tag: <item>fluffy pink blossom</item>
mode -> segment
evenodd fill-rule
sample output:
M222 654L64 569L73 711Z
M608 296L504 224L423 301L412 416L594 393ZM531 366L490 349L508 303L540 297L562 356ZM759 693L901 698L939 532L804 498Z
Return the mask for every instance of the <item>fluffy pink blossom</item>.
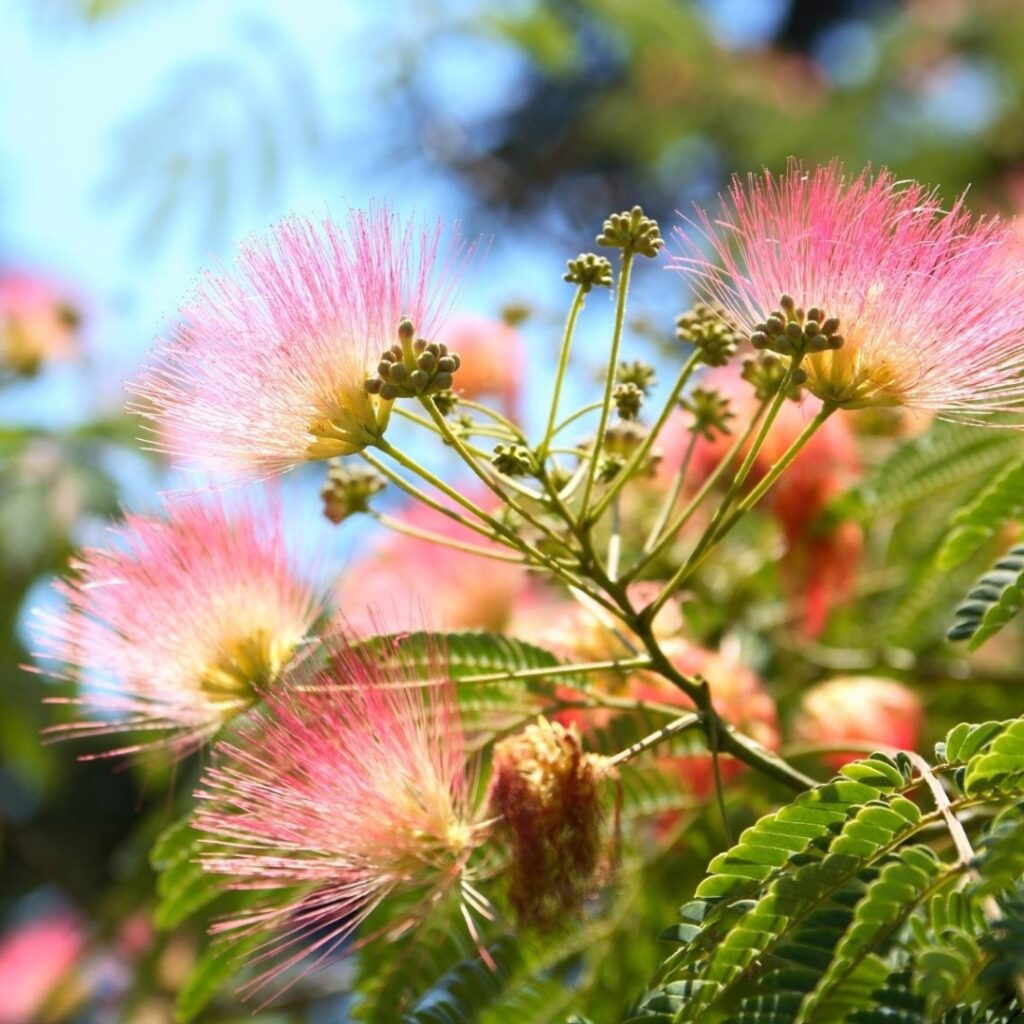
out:
M785 174L737 177L714 213L699 212L695 223L679 233L683 252L673 260L703 298L721 303L729 317L748 333L780 306L782 295L791 296L802 310L818 307L826 318L838 318L843 347L809 354L800 365L808 373L808 389L820 398L850 408L893 404L967 422L983 422L997 412L1021 412L1024 405L1024 247L1012 227L996 219L974 220L961 198L945 210L936 192L914 182L899 182L887 171L850 177L837 162L810 172L793 161Z
M475 781L467 760L454 691L439 653L417 668L397 644L387 667L341 641L331 642L328 668L294 673L286 683L267 694L266 704L245 720L238 742L220 742L201 783L195 827L205 835L200 862L208 871L230 877L233 888L283 891L282 898L216 925L219 931L267 934L256 960L267 968L251 988L260 989L300 963L309 971L343 948L375 908L391 895L404 895L403 910L382 929L392 937L412 927L450 893L461 899L466 922L474 929L469 907L489 914L483 898L472 886L468 860L488 830L472 806Z
M837 768L866 754L865 746L881 748L914 750L917 744L924 717L921 701L914 691L895 680L866 676L840 677L812 688L804 696L794 727L794 735L801 741L835 747L841 751L845 742L855 745L850 753L829 754L825 761Z
M38 1019L47 999L78 960L84 950L86 935L77 917L66 911L60 911L28 922L0 937L0 1024L27 1024Z
M131 515L115 530L113 547L87 549L71 563L73 574L56 586L67 607L56 613L38 611L35 622L38 656L64 664L67 677L81 680L80 695L73 700L88 716L56 730L88 735L151 731L163 734L158 741L183 752L211 737L223 722L251 704L258 690L276 680L317 618L323 603L314 586L299 576L286 545L281 509L275 499L262 504L234 503L230 510L219 502L194 500L170 503L165 518ZM137 751L138 743L114 753Z
M22 376L35 375L44 363L72 358L76 353L80 313L63 288L43 276L30 271L0 271L0 367Z
M296 218L279 223L266 238L251 240L242 250L232 271L210 271L180 309L177 329L159 348L154 361L128 389L137 398L130 408L155 424L154 447L170 454L183 466L241 475L280 473L306 461L351 454L380 439L387 425L392 403L365 391L383 350L395 343L400 320L408 315L419 334L430 339L439 328L457 290L467 252L456 237L443 243L442 225L422 226L381 207L351 212L344 226L328 218L319 223Z

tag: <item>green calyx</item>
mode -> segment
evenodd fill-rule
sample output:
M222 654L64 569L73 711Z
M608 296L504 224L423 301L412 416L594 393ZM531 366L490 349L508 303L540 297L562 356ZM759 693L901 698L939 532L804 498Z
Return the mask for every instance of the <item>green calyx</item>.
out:
M642 208L638 205L631 210L610 215L605 221L601 232L596 239L598 245L605 248L617 248L629 253L655 258L664 244L658 223L653 219L644 215Z
M351 515L369 511L370 499L385 488L386 480L371 467L359 465L350 466L338 460L330 460L325 483L320 493L325 517L336 526Z
M533 476L536 471L536 463L531 452L523 446L515 444L506 445L498 444L490 461L498 472L510 477Z
M585 293L589 293L593 287L611 287L613 280L611 263L607 258L590 253L582 253L576 258L567 261L568 270L562 277L567 282L577 284Z
M415 328L408 318L401 320L398 329L400 343L392 346L381 354L376 376L366 380L366 391L388 401L401 397L412 398L438 394L451 390L454 374L461 365L460 356L449 351L443 343L429 342L421 338L414 340Z
M839 321L836 317L828 317L818 306L805 310L797 305L790 295L783 295L780 300L780 308L774 311L762 322L757 324L750 340L754 349L767 350L786 356L812 354L841 348L845 339L838 333Z
M716 434L726 435L732 432L728 421L734 418L734 414L731 410L729 400L714 389L698 388L693 389L687 397L681 400L680 405L693 416L693 422L689 429L693 432L702 436L709 441L714 440Z
M727 364L743 340L743 336L729 320L723 308L716 304L697 302L692 308L678 317L676 323L676 336L680 341L692 344L699 350L702 363L711 366L722 366Z
M773 352L762 352L755 356L748 357L743 360L741 377L753 386L758 399L767 400L774 396L785 381L789 368L789 360L784 360ZM807 379L807 373L798 367L792 370L785 397L798 402L802 395L801 387Z

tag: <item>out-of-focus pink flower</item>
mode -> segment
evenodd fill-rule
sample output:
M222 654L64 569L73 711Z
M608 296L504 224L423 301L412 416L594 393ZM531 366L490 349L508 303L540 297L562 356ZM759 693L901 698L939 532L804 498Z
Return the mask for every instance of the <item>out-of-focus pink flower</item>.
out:
M776 705L756 673L740 661L735 651L728 645L719 651L711 651L679 638L663 642L662 647L676 669L685 676L700 676L709 683L714 707L725 721L770 750L779 748L779 735ZM706 797L714 788L714 765L708 754L666 757L662 761L675 767L691 791L699 797ZM630 692L636 698L652 702L693 707L688 698L668 680L650 673L636 675L630 685ZM720 775L725 780L735 777L744 767L726 754L719 758Z
M831 608L848 594L860 558L862 533L854 522L822 522L823 513L831 500L857 480L861 466L856 440L847 417L830 417L811 437L803 449L765 497L763 504L778 520L788 545L782 568L793 606L809 636L821 633ZM799 404L787 401L780 410L747 478L752 486L758 482L804 430L821 405L809 395ZM708 371L703 382L728 398L735 417L733 431L743 431L760 406L753 390L732 365ZM735 436L718 434L713 442L700 437L695 445L688 472L686 495L692 495L715 469L735 441ZM681 460L689 439L689 414L676 412L662 436L665 456L661 479L666 488Z
M0 939L0 1024L29 1024L36 1019L47 998L80 958L85 945L85 932L78 918L69 912L58 912L26 923L10 931Z
M229 509L215 500L171 502L165 518L130 515L114 531L115 547L88 549L71 562L74 575L56 585L67 606L61 613L37 612L34 629L39 657L64 663L68 678L79 678L83 689L74 702L88 712L88 718L55 729L83 736L148 731L160 734L156 745L168 745L183 753L204 741L228 719L257 699L258 692L275 681L320 613L322 601L314 586L300 576L287 546L280 503L274 497L261 505L239 502ZM142 748L138 743L113 752L126 753Z
M63 289L43 276L21 271L0 271L0 367L20 376L33 376L45 363L70 359L78 352L78 333L81 317L76 306Z
M219 743L201 784L195 827L205 835L201 863L208 871L228 877L233 888L263 890L306 890L217 925L218 931L268 934L261 960L273 961L253 988L261 988L303 961L309 970L341 950L376 906L390 895L409 895L399 919L384 929L397 935L416 923L449 894L483 905L470 883L469 858L488 831L472 804L474 781L468 767L455 695L440 651L418 666L396 644L391 661L403 666L387 673L366 654L336 641L326 670L297 671L286 683L267 694L266 706L244 722L239 743Z
M431 228L404 221L383 206L364 212L352 211L345 226L328 219L319 224L297 218L280 223L267 238L253 240L243 249L232 272L209 273L180 311L178 329L159 349L154 361L128 389L138 398L132 409L155 423L157 448L167 451L183 465L238 475L280 473L308 460L351 454L380 439L387 425L392 404L365 390L383 351L395 344L400 320L410 317L418 334L429 338L439 329L457 290L466 253L457 237L443 244L441 223Z
M735 178L728 194L712 214L699 211L691 230L678 232L683 252L673 261L703 298L721 303L730 319L751 335L788 294L801 309L819 308L824 318L838 318L843 347L810 353L800 365L808 375L807 387L815 396L850 408L894 404L968 422L983 422L998 412L1021 412L1024 394L1024 250L1012 227L994 219L974 221L961 198L945 211L937 194L918 184L898 182L888 171L849 177L838 162L809 172L793 161L785 174Z
M514 418L518 413L523 367L523 346L519 332L505 321L472 314L463 314L453 318L440 333L439 339L460 355L461 365L455 380L455 391L473 401L493 395L501 400L503 413Z
M867 676L838 678L817 686L806 693L794 726L794 736L802 741L835 747L841 751L844 743L875 744L880 748L915 749L923 719L923 709L919 698L910 688L893 680ZM867 755L859 749L848 754L838 753L827 755L825 760L835 768Z
M348 628L359 634L374 633L378 611L396 630L414 630L426 614L432 624L445 630L476 629L499 631L507 625L514 609L530 605L535 587L522 566L450 548L393 531L382 538L372 553L352 564L337 589L335 602ZM400 518L408 526L501 553L508 550L424 505L414 504L402 511ZM476 493L469 496L482 508L491 505L488 496Z

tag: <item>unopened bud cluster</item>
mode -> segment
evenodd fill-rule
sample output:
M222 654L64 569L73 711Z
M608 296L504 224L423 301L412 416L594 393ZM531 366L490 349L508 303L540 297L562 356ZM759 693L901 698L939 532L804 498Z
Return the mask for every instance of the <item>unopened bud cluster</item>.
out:
M698 301L691 309L676 319L676 337L681 341L693 344L700 353L702 363L711 366L722 366L728 362L743 339L743 335L732 325L721 307Z
M790 375L785 397L798 402L802 394L801 388L807 378L807 374L800 368L791 368L788 360L784 360L773 352L767 351L743 360L741 377L752 385L758 398L764 401L774 396Z
M533 475L536 471L536 464L530 451L526 447L516 444L497 444L490 462L498 472L510 477L527 476Z
M366 391L389 401L399 397L416 397L437 394L452 388L454 374L460 367L460 357L449 351L446 345L421 339L412 340L415 332L414 324L406 318L399 325L398 332L401 343L392 346L381 354L376 376L366 381Z
M834 317L827 317L821 309L814 307L807 310L797 306L794 299L784 294L780 300L780 308L771 313L764 321L756 325L751 337L751 343L755 349L769 350L782 355L798 355L818 353L841 348L845 340L838 334L839 320Z
M634 384L642 391L645 396L649 395L657 383L656 373L654 367L647 363L640 360L619 362L616 374L616 380L621 384Z
M600 784L616 775L607 758L584 751L577 730L542 718L521 733L495 744L489 802L510 847L509 897L520 923L543 929L555 928L580 909L593 884L605 846L605 813Z
M613 399L619 416L625 420L635 420L638 416L644 400L644 391L638 386L631 382L617 384L613 392Z
M716 434L730 434L729 420L734 419L734 414L731 410L729 399L723 396L716 390L697 387L693 389L687 397L680 401L680 405L693 416L693 422L689 429L693 432L701 435L709 441L714 440Z
M638 205L628 211L611 215L605 220L601 234L597 238L598 245L607 248L619 248L625 253L634 253L654 259L664 244L659 226L655 220L644 215L642 208Z
M612 268L610 261L606 258L592 253L582 253L577 258L568 260L568 269L563 278L567 282L578 284L584 293L589 293L594 286L610 287L613 281Z
M321 493L325 518L336 525L351 515L368 511L370 499L385 488L386 482L383 477L370 467L343 463L339 460L332 460Z

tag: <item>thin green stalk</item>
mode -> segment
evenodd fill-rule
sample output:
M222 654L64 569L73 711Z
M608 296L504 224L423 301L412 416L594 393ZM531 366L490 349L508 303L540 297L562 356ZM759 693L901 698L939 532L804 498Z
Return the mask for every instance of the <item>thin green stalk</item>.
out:
M526 438L522 431L514 421L486 405L469 399L459 398L459 406L467 408L487 415L511 434L521 443L526 443Z
M430 397L421 397L420 402L426 409L446 441L484 485L497 496L499 500L548 537L556 542L561 540L543 520L534 515L520 504L515 501L490 473L482 468L458 436L451 428Z
M570 415L555 427L552 436L556 436L572 423L586 415L603 407L603 402L593 402L580 408Z
M416 501L421 503L472 531L494 541L519 551L518 545L511 543L506 536L463 516L455 509L433 498L423 490L407 480L386 464L365 450L359 454L370 465Z
M690 439L688 443L668 496L662 506L643 547L643 555L649 554L658 541L679 498L697 442L698 432L692 429Z
M505 539L506 544L523 552L536 564L544 566L569 585L580 590L599 603L609 608L614 607L607 599L588 588L586 582L567 570L557 561L516 535L511 529L475 504L448 484L407 456L381 437L376 443L377 447L409 471L419 476L486 524L496 533ZM434 503L433 507L445 508L438 503Z
M676 405L678 398L690 377L701 361L701 353L697 349L684 365L659 415L641 444L632 454L607 491L596 504L589 517L590 521L597 521L611 502L634 475L637 469L644 464L660 433Z
M689 521L750 438L766 409L769 401L764 401L751 420L743 434L739 436L683 511L672 522L664 532L662 537L650 551L640 558L623 578L633 580L649 563L660 555L672 541L680 529Z
M796 457L810 438L835 410L836 406L827 403L773 466L759 484L741 501L732 514L721 526L713 519L692 553L666 584L653 603L644 610L644 615L652 618L685 580L695 571L710 552L733 528L746 513L758 502Z
M529 564L522 556L513 555L465 542L413 526L389 515L371 510L369 514L380 524L393 531L438 545L486 558L525 566Z
M559 403L577 321L584 304L586 292L584 286L579 286L573 299L567 319L563 335L547 426L543 439L537 449L537 458L542 464L546 458L555 430Z
M580 516L583 523L588 521L588 509L596 479L604 437L611 409L615 376L618 364L618 356L625 320L627 295L629 286L634 255L630 248L623 250L621 265L617 285L617 295L613 333L599 423L591 454L583 495Z

